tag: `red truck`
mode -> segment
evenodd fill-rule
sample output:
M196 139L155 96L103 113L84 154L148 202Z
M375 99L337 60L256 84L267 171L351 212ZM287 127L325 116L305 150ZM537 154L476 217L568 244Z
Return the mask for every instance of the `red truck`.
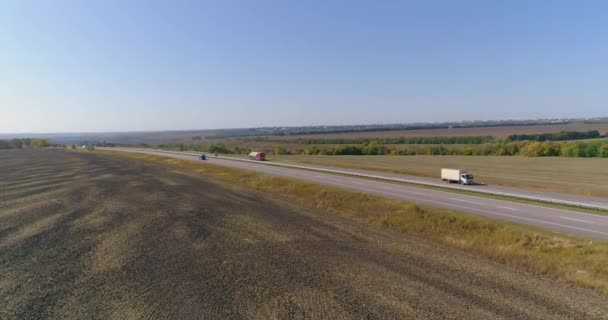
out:
M265 153L261 152L252 152L250 153L249 154L249 158L250 160L265 161Z

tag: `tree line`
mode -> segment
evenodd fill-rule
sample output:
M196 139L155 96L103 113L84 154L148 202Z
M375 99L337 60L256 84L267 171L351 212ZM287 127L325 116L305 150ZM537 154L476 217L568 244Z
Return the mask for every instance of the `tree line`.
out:
M375 138L322 138L304 139L302 138L288 141L300 144L364 144L368 143L385 144L481 144L495 141L495 138L491 136L449 136L445 137L439 136L434 137L417 137Z
M45 138L23 138L19 139L14 139L4 140L0 139L0 149L11 149L32 148L38 148L47 147L51 145L50 140Z
M568 142L562 143L531 141L518 142L503 142L474 145L440 145L395 147L377 144L357 145L346 145L336 146L329 148L321 148L314 146L298 150L294 150L293 154L314 155L438 155L513 156L542 157L546 156L561 157L599 157L608 158L608 142L592 141L594 142Z
M571 131L564 131L556 133L529 134L518 134L508 136L506 141L558 141L577 140L599 138L601 137L599 131L595 130L583 132Z
M380 131L399 131L429 129L471 128L484 127L526 126L535 125L544 125L567 124L574 122L580 122L580 119L563 119L559 121L549 120L497 120L432 123L389 124L379 125L354 125L332 126L283 127L271 127L259 128L237 129L229 129L219 130L211 137L215 139L238 137L273 136L308 135L345 133L379 132Z
M184 151L193 151L213 153L224 154L246 154L252 151L248 148L230 147L225 145L221 143L215 144L185 144L164 144L158 145L159 148L164 149Z
M272 139L266 135L259 137L251 137L237 138L243 142L266 142L285 143L308 144L365 144L369 143L384 144L482 144L502 141L492 136L442 136L420 137L397 137L375 138L303 138L284 140ZM581 132L577 131L563 131L555 133L527 134L516 134L508 136L505 140L510 142L517 141L566 141L598 138L602 137L599 131L595 130Z
M304 148L280 144L266 150L256 150L278 155L391 155L443 155L486 156L515 156L538 157L550 156L557 157L599 157L608 158L608 140L602 141L592 141L555 142L547 141L516 141L512 142L502 141L492 143L461 145L415 145L401 146L370 143L355 145L328 145L312 146ZM246 154L252 151L252 148L236 147L231 147L224 144L213 144L209 145L199 144L179 144L177 145L160 145L161 148L185 151L189 150L225 154Z

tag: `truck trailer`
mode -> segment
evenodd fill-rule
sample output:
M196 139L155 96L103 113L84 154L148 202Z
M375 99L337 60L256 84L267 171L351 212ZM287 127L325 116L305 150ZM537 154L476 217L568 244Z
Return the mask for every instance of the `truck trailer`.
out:
M250 160L265 161L265 153L261 152L252 152L250 153L249 154L249 158Z
M458 183L466 185L471 185L475 183L473 175L469 173L467 169L455 169L441 168L441 179L446 182L453 183Z

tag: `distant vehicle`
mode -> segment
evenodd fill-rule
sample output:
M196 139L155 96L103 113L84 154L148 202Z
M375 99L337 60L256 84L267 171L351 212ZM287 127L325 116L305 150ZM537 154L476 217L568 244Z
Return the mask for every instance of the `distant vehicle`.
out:
M250 153L249 154L249 158L250 160L265 161L265 153L261 152L252 152Z
M441 179L446 182L453 183L453 182L462 184L467 185L471 185L475 183L473 175L468 172L467 170L463 169L453 169L441 168Z
M206 155L202 154L201 156L200 154L200 160L207 160L207 159Z

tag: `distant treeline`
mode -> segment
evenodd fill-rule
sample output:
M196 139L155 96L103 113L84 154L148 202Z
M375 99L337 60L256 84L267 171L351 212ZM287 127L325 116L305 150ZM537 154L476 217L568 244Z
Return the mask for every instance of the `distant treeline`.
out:
M594 142L569 142L561 143L532 141L518 142L506 142L502 142L463 146L459 145L443 145L395 147L377 144L359 145L343 145L330 148L320 148L315 146L299 150L294 150L293 154L314 155L463 155L492 156L518 156L537 157L550 156L573 157L608 157L608 142L592 141Z
M47 147L51 145L50 140L43 138L37 138L33 139L29 138L23 138L21 139L0 140L0 149L11 149L32 148L36 148Z
M252 151L248 148L230 147L223 144L167 144L162 144L157 146L162 149L178 150L183 151L195 151L212 153L225 154L246 154Z
M371 143L382 144L482 144L494 142L498 142L501 140L490 136L455 136L415 137L402 137L370 138L304 138L285 140L272 139L267 137L242 137L238 140L245 142L265 142L286 143L309 144L367 144ZM582 132L574 131L564 131L556 133L526 134L518 134L507 137L505 141L565 141L599 138L603 136L596 130Z
M598 130L593 130L591 131L582 132L572 131L564 131L557 133L528 134L518 134L512 135L507 138L507 141L564 141L573 140L590 139L602 137L601 136Z
M518 141L511 142L503 141L491 143L462 145L421 145L399 146L370 143L360 145L314 146L304 148L290 147L283 145L277 145L269 150L256 150L278 155L283 154L316 155L462 155L491 156L516 156L539 157L547 156L574 157L599 157L608 158L608 141L599 141L560 142ZM204 145L200 144L160 145L161 148L185 151L189 150L225 154L246 154L253 150L249 148L231 147L221 144Z
M409 137L387 138L376 138L372 139L366 138L337 138L315 139L304 139L290 140L290 142L294 142L300 144L366 144L370 143L383 144L480 144L492 142L495 140L492 136L463 136L443 137L440 136L436 137Z
M333 126L285 127L272 127L260 128L238 129L230 129L220 130L210 137L217 139L232 137L261 136L278 136L301 135L329 134L346 133L354 133L388 131L395 131L412 130L468 128L489 127L519 126L540 125L568 124L581 121L581 119L563 119L561 120L505 120L473 121L434 123L387 124L381 125L355 125ZM599 119L596 121L606 121L607 119Z

